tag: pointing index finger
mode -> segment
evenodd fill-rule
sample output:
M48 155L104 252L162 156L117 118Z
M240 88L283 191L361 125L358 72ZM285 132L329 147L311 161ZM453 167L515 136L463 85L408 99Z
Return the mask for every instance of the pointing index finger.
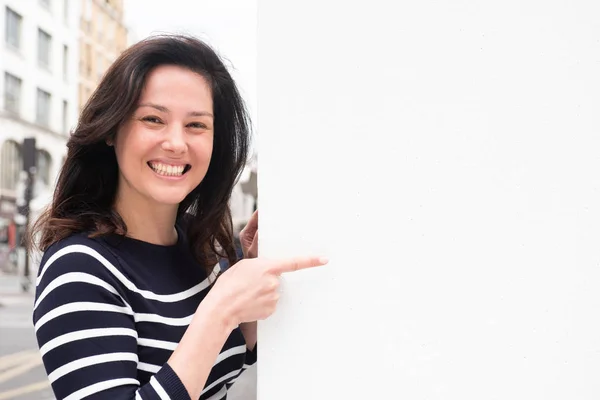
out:
M315 267L321 266L327 264L329 260L324 257L295 257L295 258L273 261L272 265L269 269L273 272L279 275L283 273L292 272Z
M247 224L248 227L252 229L256 229L258 226L258 210L256 210L252 215Z

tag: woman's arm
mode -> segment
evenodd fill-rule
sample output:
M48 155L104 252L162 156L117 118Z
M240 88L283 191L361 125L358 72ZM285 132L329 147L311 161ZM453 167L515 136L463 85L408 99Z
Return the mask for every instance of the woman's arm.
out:
M137 379L139 369L147 371L138 358L138 336L134 314L121 289L121 283L109 269L115 270L116 260L111 263L99 253L87 246L78 246L80 251L59 250L42 267L38 281L33 317L35 330L45 368L57 398L73 400L83 398L101 400L152 400L163 398L165 393L171 400L187 400L199 398L217 358L234 326L232 318L218 308L221 303L214 301L202 302L198 308L181 340L168 361L153 376L148 384L142 386ZM59 252L64 255L56 257Z
M49 257L40 270L33 316L35 331L45 367L56 397L65 400L144 400L168 398L172 400L188 400L199 397L216 359L233 328L243 323L265 319L274 312L279 298L279 276L283 273L324 265L328 260L306 257L284 260L243 260L230 267L219 279L201 303L183 337L168 361L152 377L149 383L141 386L137 378L137 371L149 367L139 362L137 353L138 337L133 310L119 290L119 281L109 270L110 264L103 256L86 246L78 245L61 249ZM250 356L255 358L256 350L255 346Z
M87 252L66 252L57 258L53 257L42 268L38 283L33 315L34 327L44 365L55 395L58 399L131 400L151 400L163 398L165 393L172 400L191 400L187 387L190 383L180 380L181 368L177 363L173 366L166 363L154 374L149 383L143 385L137 380L138 368L144 368L138 361L138 337L133 311L119 291L119 282L98 259L89 254L96 252L81 245ZM217 357L209 358L220 351L218 334L212 340L199 345L208 353L202 358L209 371ZM204 336L214 335L212 328L205 327L194 331L205 331ZM192 343L187 343L178 352L191 351ZM199 372L196 379L203 380L200 385L207 379ZM195 322L194 327L205 324Z
M230 322L226 320L222 312L214 302L203 301L199 307L183 337L168 362L181 380L193 400L199 398L214 364L227 338L233 329Z

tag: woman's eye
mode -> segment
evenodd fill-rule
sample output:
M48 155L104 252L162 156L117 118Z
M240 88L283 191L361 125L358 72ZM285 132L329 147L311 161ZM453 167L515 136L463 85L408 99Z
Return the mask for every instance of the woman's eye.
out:
M143 117L142 120L148 122L153 123L157 123L155 124L161 123L160 119L156 117L148 116L147 117Z
M207 128L205 124L197 122L192 123L188 124L189 127L194 128L201 129L205 129Z

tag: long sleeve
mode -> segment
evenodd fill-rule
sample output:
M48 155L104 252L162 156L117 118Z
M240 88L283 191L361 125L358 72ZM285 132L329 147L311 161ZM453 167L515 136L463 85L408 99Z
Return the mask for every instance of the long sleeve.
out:
M254 365L257 361L257 352L258 344L255 344L254 348L251 350L247 350L246 353L245 361L244 365L244 369L248 368L250 366Z
M141 386L138 380L138 338L133 310L126 300L125 291L112 273L105 267L104 262L115 264L116 260L107 261L111 254L93 255L83 250L86 246L66 246L44 258L38 277L33 316L34 327L44 365L56 397L65 400L89 399L94 400L123 400L127 399L144 400L191 400L186 389L174 371L165 363L146 384Z

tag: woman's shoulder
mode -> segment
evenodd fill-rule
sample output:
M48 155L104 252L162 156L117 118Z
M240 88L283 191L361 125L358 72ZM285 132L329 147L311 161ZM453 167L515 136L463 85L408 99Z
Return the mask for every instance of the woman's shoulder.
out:
M76 233L59 240L47 248L43 253L39 264L38 281L41 280L43 275L47 275L54 276L58 274L71 273L85 273L96 275L118 269L119 261L115 255L103 242L100 238L94 238L84 233Z
M100 238L91 237L85 233L74 233L66 237L55 242L44 251L42 259L54 258L73 253L77 254L78 253L98 255L105 257L111 258L113 257L112 253Z

